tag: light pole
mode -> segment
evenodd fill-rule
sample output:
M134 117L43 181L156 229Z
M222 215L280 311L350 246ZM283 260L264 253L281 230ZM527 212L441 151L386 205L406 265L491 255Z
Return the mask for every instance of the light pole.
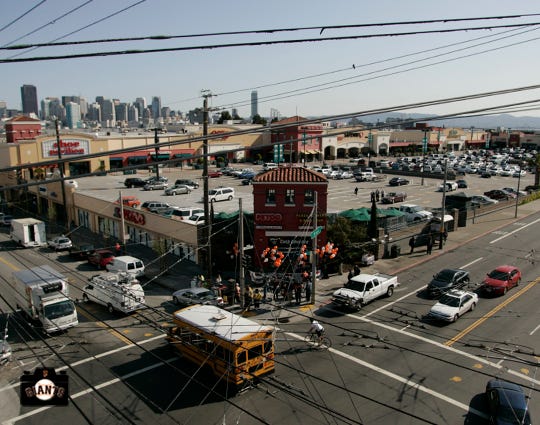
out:
M514 218L517 218L519 201L519 197L520 183L522 169L522 165L520 162L519 167L518 181L517 188L516 199L515 210L515 214Z
M425 156L427 148L428 141L427 138L427 129L424 129L424 135L422 143L422 163L421 182L422 187L424 184L425 163Z
M445 159L444 162L444 171L443 192L442 201L441 216L441 220L439 240L439 249L442 250L443 246L443 235L445 231L445 209L447 182L447 159Z
M305 169L306 165L306 130L304 126L303 131L303 166Z

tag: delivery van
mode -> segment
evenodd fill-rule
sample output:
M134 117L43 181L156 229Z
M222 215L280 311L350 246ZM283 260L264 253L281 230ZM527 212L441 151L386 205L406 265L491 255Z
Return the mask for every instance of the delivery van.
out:
M145 267L143 261L137 258L130 256L120 256L116 257L109 263L106 266L107 271L112 272L122 272L129 273L137 277L144 275L145 271Z

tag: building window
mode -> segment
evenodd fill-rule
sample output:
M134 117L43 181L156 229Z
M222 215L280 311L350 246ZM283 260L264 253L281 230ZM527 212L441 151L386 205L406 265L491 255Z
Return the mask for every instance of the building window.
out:
M276 193L275 189L267 189L266 194L266 204L271 204L275 205L276 203Z
M295 203L295 190L293 189L287 189L286 191L285 200L285 204L288 205L294 205Z
M314 193L313 189L307 189L304 194L304 205L313 205L314 203Z

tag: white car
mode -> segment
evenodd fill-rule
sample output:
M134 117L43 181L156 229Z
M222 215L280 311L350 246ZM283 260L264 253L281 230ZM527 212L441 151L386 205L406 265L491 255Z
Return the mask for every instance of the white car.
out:
M448 322L454 322L462 315L469 311L473 311L478 303L478 296L476 293L460 290L451 290L441 297L437 303L432 307L428 315L431 318Z
M484 195L476 195L472 196L471 204L474 205L485 205L496 204L500 201L493 199L492 199Z
M55 251L68 250L73 246L71 240L67 237L62 235L62 236L55 237L54 239L48 241L47 243L48 247L55 250Z

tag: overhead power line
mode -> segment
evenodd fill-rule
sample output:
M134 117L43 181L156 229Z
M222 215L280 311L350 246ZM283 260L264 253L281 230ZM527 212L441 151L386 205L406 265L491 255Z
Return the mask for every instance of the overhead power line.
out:
M25 34L10 42L5 44L0 47L6 47L26 37L35 33L48 26L56 23L66 17L82 8L95 0L87 0L86 2L57 17L44 24L37 28Z
M246 42L179 47L164 48L156 49L136 49L113 51L108 51L50 56L42 56L27 58L15 59L14 57L6 59L1 59L0 63L11 63L74 59L78 58L97 57L140 54L173 52L177 51L208 50L224 48L265 46L287 44L310 43L328 41L335 41L376 38L409 36L414 35L438 34L460 32L491 30L503 28L511 28L533 26L540 25L540 21L531 23L512 24L504 25L460 28L417 31L377 34L368 34L345 36L325 37L298 39ZM11 46L4 49L14 49L18 46ZM36 45L32 50L46 45Z
M0 32L1 32L8 28L15 23L36 9L47 1L48 0L42 0L36 5L31 8L18 17L11 21L7 24L0 28Z

